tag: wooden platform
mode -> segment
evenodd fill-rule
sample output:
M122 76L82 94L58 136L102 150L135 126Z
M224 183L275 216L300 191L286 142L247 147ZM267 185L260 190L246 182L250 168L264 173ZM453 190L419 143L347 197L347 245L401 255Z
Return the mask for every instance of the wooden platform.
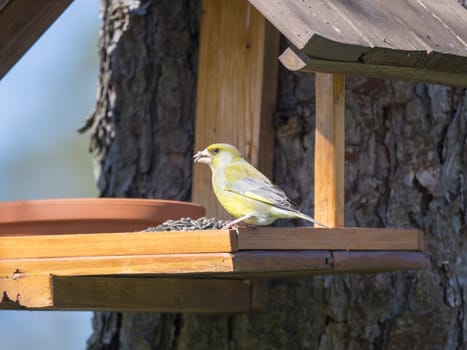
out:
M423 256L423 233L417 230L358 228L268 228L254 229L240 229L239 234L232 230L185 231L171 232L150 232L16 236L0 236L0 290L4 296L0 308L99 310L139 310L201 312L228 312L253 310L265 302L264 278L295 277L319 274L378 272L429 268L429 260Z

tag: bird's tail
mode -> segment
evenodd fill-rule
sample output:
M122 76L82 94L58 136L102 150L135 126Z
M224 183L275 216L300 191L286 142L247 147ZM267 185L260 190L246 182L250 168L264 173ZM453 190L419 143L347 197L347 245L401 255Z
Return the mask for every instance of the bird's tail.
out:
M310 222L314 224L325 228L329 228L330 227L326 225L319 222L315 220L311 217L301 212L296 212L297 216L297 217Z

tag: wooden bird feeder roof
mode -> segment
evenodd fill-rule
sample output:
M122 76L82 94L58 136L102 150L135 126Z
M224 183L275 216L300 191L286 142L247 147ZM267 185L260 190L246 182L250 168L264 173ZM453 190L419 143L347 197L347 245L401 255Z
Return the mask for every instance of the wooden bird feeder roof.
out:
M416 1L396 0L390 1L356 0L349 1L335 0L324 1L310 0L249 0L294 46L282 54L280 60L288 69L368 76L382 78L425 81L450 85L467 86L467 10L455 0L420 0Z
M348 1L338 0L321 1L317 0L250 0L251 4L283 34L296 47L287 49L281 56L281 62L290 70L298 70L349 74L409 80L418 80L452 85L467 86L467 11L455 0L423 0L413 1L399 0L389 1L355 0ZM70 4L72 0L0 0L0 79Z

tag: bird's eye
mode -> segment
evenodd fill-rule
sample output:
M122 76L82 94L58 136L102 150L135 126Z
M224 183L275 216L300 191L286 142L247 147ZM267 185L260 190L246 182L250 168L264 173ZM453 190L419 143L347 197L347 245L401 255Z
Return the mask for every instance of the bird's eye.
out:
M218 148L214 148L213 151L215 153L219 153L220 149Z

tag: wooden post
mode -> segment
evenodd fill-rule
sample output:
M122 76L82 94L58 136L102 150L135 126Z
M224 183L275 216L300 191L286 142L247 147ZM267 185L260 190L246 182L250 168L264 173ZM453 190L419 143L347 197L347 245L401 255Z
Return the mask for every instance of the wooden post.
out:
M230 143L238 147L247 159L268 176L272 176L273 152L272 116L276 102L277 68L277 58L279 50L279 33L245 0L204 0L202 6L196 115L195 140L195 151L203 149L210 144L218 142ZM192 199L206 208L207 215L219 218L229 218L218 202L211 188L211 175L208 167L195 163L193 174L193 184Z
M315 81L316 93L315 169L314 192L314 216L316 220L331 227L344 227L344 175L345 143L345 121L344 117L345 105L345 76L332 74L316 73Z

